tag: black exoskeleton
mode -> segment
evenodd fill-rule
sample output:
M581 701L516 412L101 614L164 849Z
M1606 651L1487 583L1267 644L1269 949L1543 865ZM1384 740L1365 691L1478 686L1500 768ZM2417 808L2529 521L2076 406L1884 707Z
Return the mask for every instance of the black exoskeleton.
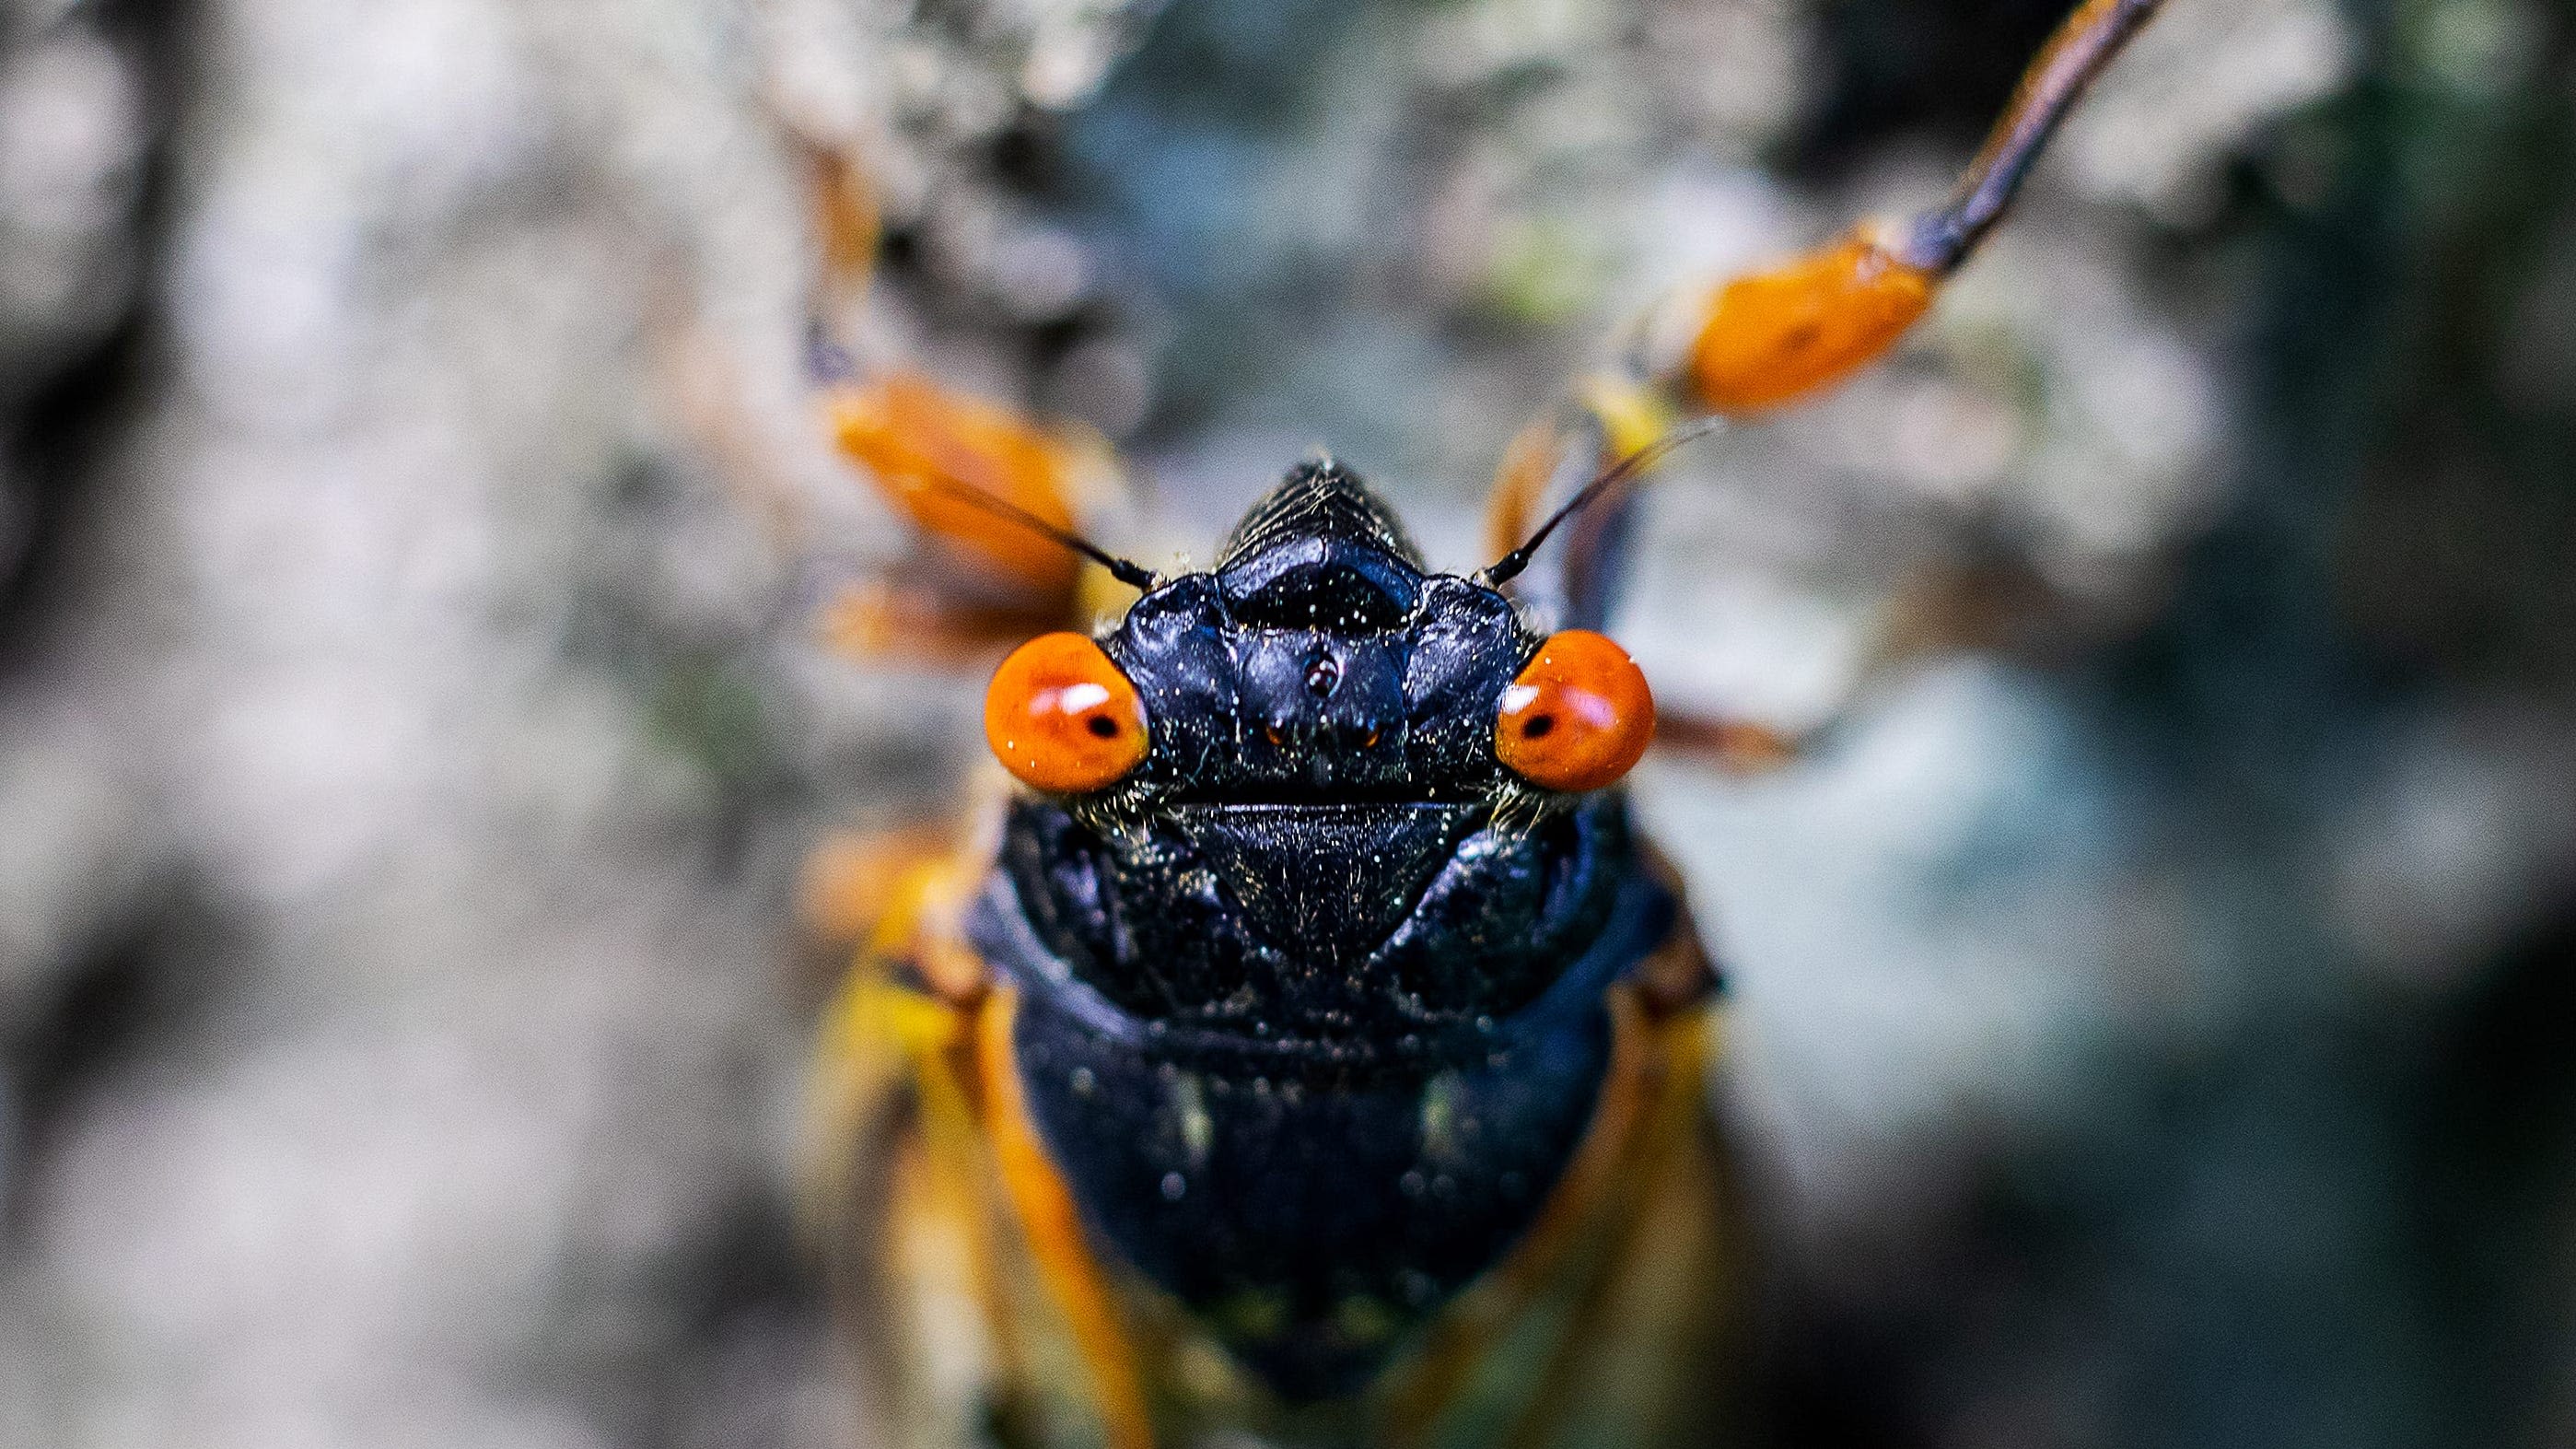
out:
M1239 525L1214 569L1159 582L1100 643L1145 701L1152 750L1134 774L1095 797L1022 799L970 928L974 943L1021 991L1014 1045L1032 1117L1099 1233L1141 1272L1216 1323L1237 1355L1290 1400L1333 1395L1364 1382L1409 1329L1495 1260L1531 1221L1580 1141L1610 1057L1605 990L1672 930L1673 902L1638 866L1620 792L1563 797L1526 786L1495 759L1496 703L1540 643L1505 596L1464 576L1430 575L1389 510L1353 475L1320 461L1293 471Z

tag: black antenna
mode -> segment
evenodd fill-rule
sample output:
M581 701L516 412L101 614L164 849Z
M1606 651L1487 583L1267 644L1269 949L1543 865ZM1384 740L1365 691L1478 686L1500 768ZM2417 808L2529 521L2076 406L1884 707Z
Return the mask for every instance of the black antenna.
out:
M1157 576L1146 567L1112 554L1079 535L1059 527L1011 503L975 487L945 479L935 478L922 480L925 487L1016 524L1101 565L1120 582L1143 591L1153 589Z
M1720 416L1712 416L1676 428L1603 469L1567 502L1537 528L1528 540L1474 577L1489 588L1504 583L1521 574L1550 535L1570 517L1686 444L1720 429L1726 420Z

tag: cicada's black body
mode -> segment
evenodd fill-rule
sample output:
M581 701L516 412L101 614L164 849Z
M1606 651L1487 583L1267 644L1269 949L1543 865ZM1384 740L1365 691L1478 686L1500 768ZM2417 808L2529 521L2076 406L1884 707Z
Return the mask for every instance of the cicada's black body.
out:
M1102 645L1142 694L1156 734L1148 763L1111 798L1082 803L1029 799L1012 807L1000 861L970 923L973 943L1023 993L1013 1039L1029 1110L1104 1242L1196 1313L1278 1394L1296 1400L1347 1394L1365 1385L1412 1330L1503 1255L1536 1216L1585 1133L1611 1054L1605 991L1670 934L1673 902L1639 867L1619 794L1540 800L1495 763L1493 705L1539 643L1500 594L1460 577L1425 577L1412 548L1365 487L1327 464L1299 470L1250 515L1213 572L1188 576L1144 596Z

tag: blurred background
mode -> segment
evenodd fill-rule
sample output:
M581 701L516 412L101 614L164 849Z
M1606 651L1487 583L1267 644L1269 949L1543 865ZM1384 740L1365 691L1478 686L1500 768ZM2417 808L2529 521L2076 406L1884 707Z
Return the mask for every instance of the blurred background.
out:
M789 1205L804 1041L836 960L796 919L799 862L832 832L942 819L978 762L976 673L851 663L819 642L819 613L905 544L805 411L816 271L805 162L818 145L866 155L885 206L884 268L847 344L1115 439L1135 496L1096 525L1149 561L1195 552L1305 449L1327 444L1402 506L1442 567L1482 563L1475 502L1510 430L1671 288L1937 198L2058 11L2052 0L384 0L0 0L0 1444L59 1446L827 1446L854 1440ZM1658 487L1621 628L1668 698L1792 726L1843 721L1815 758L1751 782L1650 761L1640 810L1689 875L1737 1002L1719 1090L1753 1146L1787 1284L1775 1406L1794 1443L1906 1446L2576 1445L2576 311L2576 11L2563 0L2172 0L2043 163L2016 217L1893 361L1808 410L1701 443ZM1891 620L1925 642L1901 668L1868 667Z

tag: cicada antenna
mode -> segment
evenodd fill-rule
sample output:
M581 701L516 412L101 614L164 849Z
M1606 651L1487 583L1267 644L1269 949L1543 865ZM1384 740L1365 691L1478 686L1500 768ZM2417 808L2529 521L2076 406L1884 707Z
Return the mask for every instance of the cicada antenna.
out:
M1518 576L1528 567L1536 552L1562 523L1684 446L1724 427L1726 418L1711 415L1674 428L1604 468L1560 508L1547 518L1526 541L1472 577L1487 587L1498 586Z
M1017 525L1102 566L1118 581L1141 591L1153 589L1158 579L1152 570L1114 554L1078 534L1058 526L984 490L949 479L935 478L923 480L922 486Z

